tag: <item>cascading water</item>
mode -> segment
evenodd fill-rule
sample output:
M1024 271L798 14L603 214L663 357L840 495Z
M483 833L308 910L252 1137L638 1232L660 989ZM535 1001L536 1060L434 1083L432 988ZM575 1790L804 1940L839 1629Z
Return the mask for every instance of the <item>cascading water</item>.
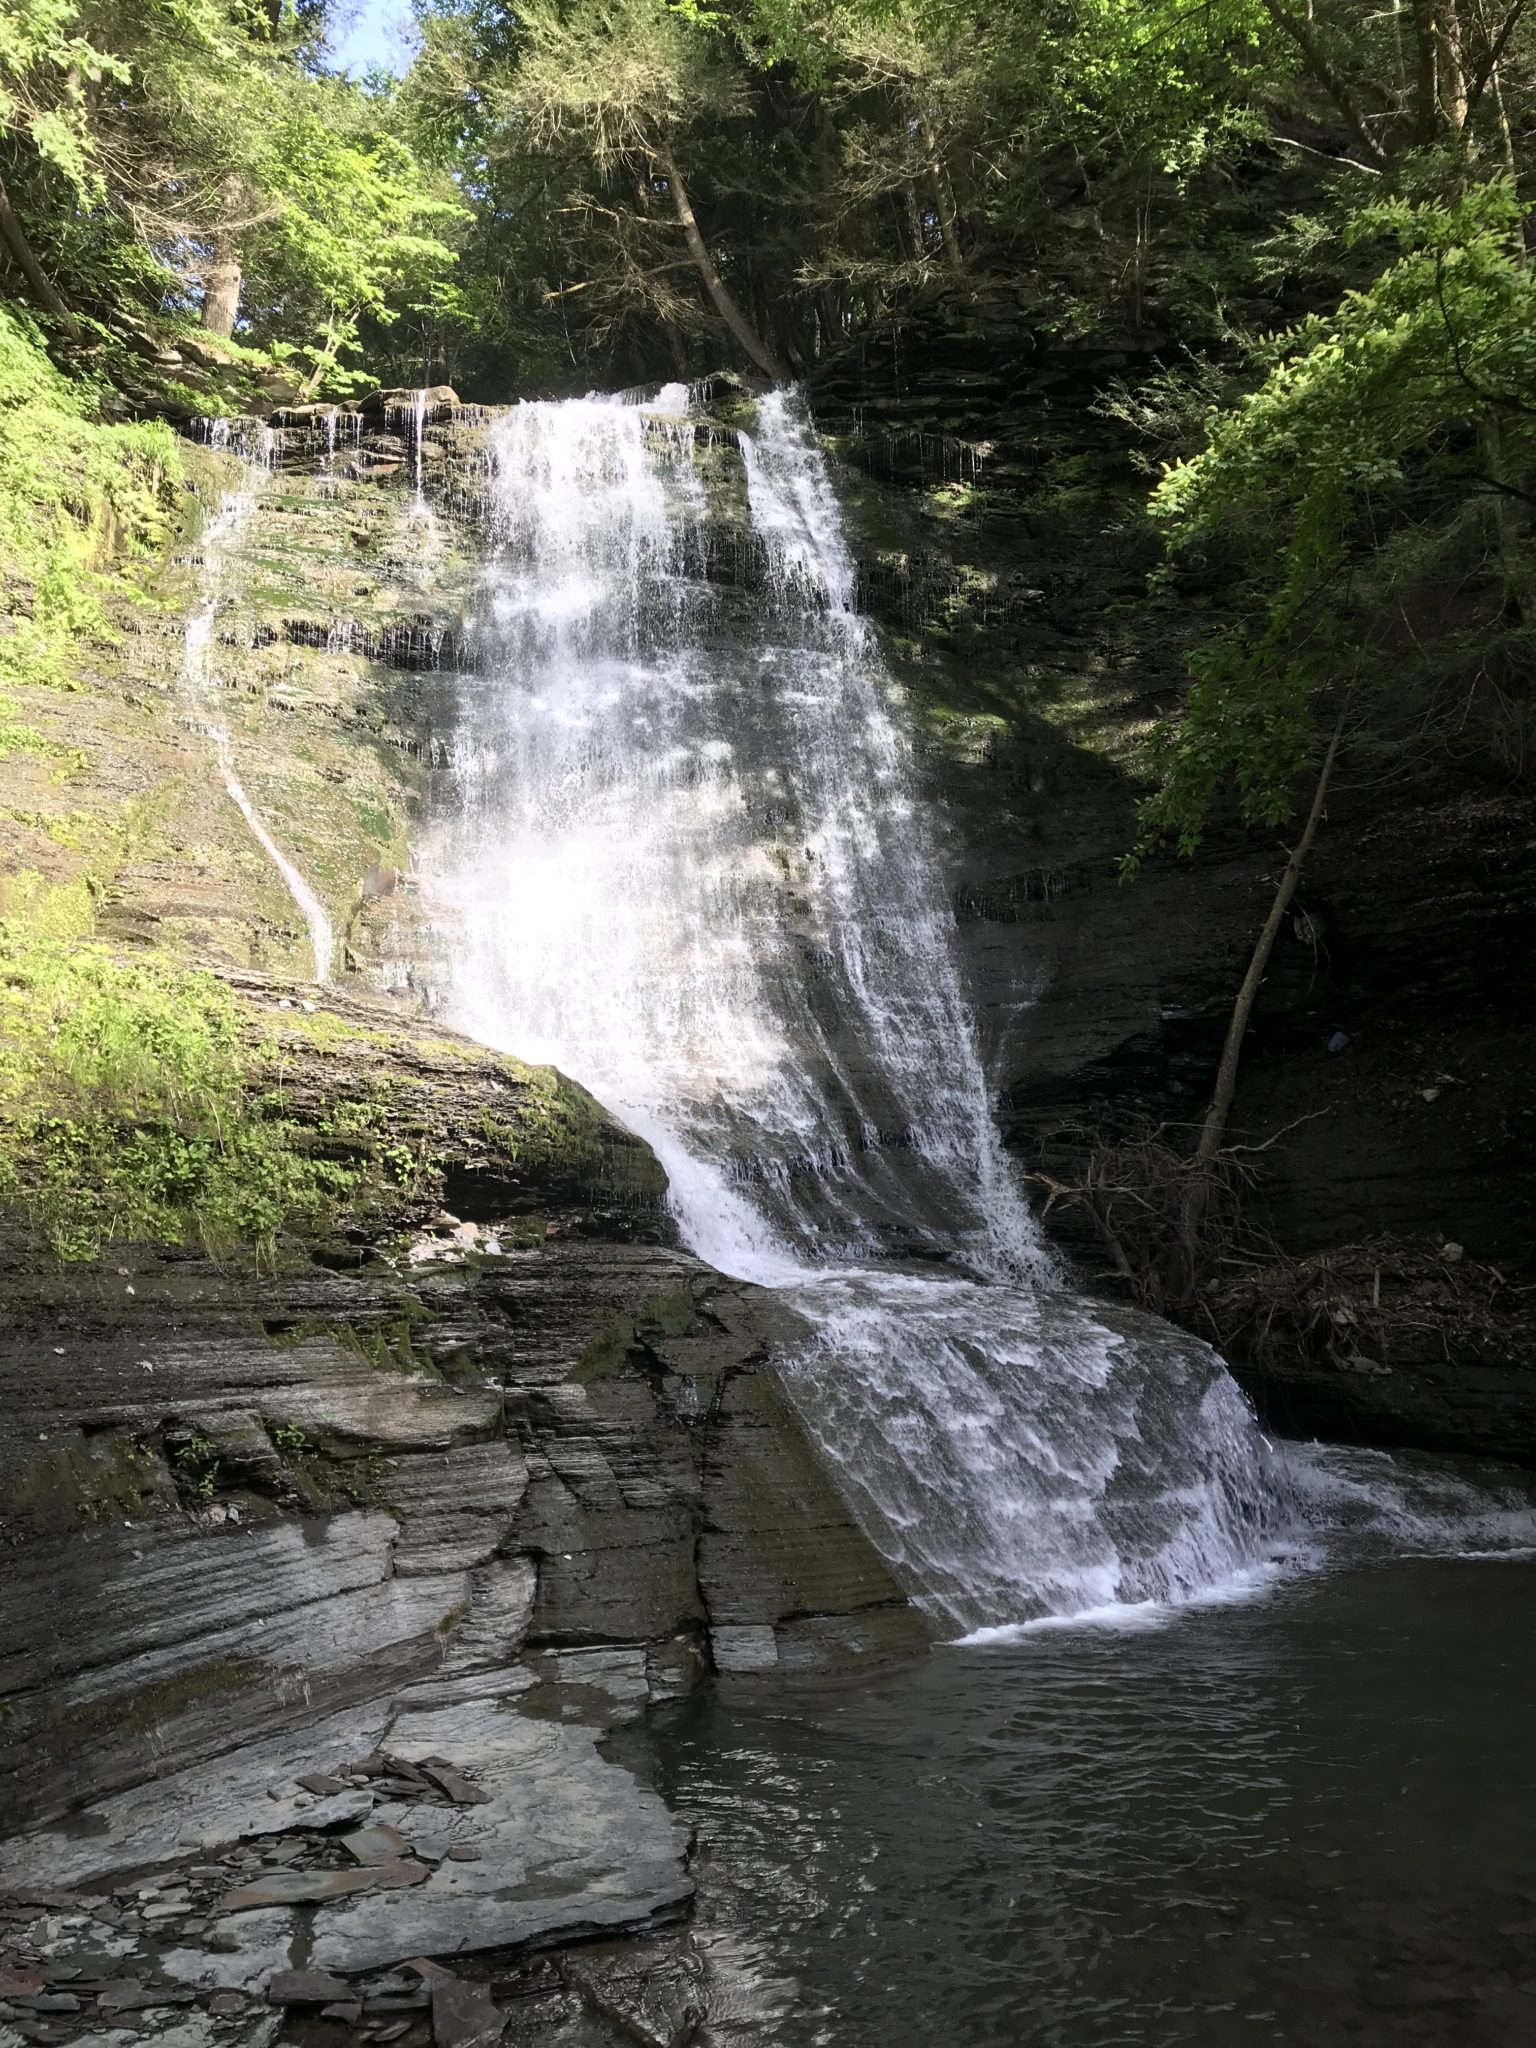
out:
M1198 1591L1260 1558L1273 1497L1261 1439L1219 1359L1194 1340L1050 1290L1055 1276L1001 1150L894 688L854 603L854 570L827 467L793 396L770 395L741 446L756 589L748 634L706 572L713 517L699 481L686 387L670 386L648 407L595 399L517 406L496 427L492 466L494 555L485 580L479 680L467 681L456 753L458 807L422 854L455 942L449 1006L458 1024L490 1043L557 1062L651 1139L666 1166L684 1239L717 1267L785 1290L816 1331L787 1384L871 1532L921 1600L962 1628Z
M435 554L441 544L436 516L427 500L424 479L425 436L430 394L426 387L411 390L409 406L395 405L386 408L386 423L407 427L412 463L413 490L407 517L423 531L417 540L424 554Z
M329 915L301 873L275 841L235 771L233 743L226 722L213 709L213 644L217 617L224 594L225 570L232 545L248 520L275 454L274 430L259 426L252 441L247 423L215 418L208 422L209 445L238 454L243 468L239 483L223 497L220 508L203 533L198 601L185 627L182 686L193 708L198 730L212 742L222 782L251 833L273 865L304 919L311 945L315 982L323 985L329 979L335 939ZM238 443L232 436L233 425L248 430Z

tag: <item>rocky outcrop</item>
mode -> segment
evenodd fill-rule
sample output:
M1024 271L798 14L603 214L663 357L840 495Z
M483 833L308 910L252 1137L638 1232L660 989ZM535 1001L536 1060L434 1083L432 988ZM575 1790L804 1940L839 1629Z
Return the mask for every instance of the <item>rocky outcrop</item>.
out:
M308 1268L262 1278L191 1255L118 1247L104 1268L26 1267L12 1244L0 1392L10 1424L0 1451L0 1530L7 1545L3 1815L9 1827L83 1810L158 1773L167 1757L183 1768L341 1709L430 1682L440 1699L496 1692L525 1648L541 1651L540 1682L590 1681L624 1699L677 1695L715 1662L739 1663L744 1642L797 1667L920 1641L910 1612L840 1506L765 1366L798 1332L776 1301L666 1247L542 1235L537 1245L491 1252L491 1231L419 1239L414 1263L344 1272Z
M289 1967L373 1973L422 1954L508 1953L555 1937L649 1926L687 1905L687 1840L657 1797L598 1749L603 1732L719 1669L839 1670L921 1649L926 1632L838 1501L779 1388L772 1364L800 1341L801 1325L770 1292L726 1279L669 1243L660 1169L647 1149L561 1076L506 1060L374 1001L314 998L248 975L235 977L266 1058L282 1071L284 1109L324 1147L349 1144L349 1102L388 1099L392 1140L418 1163L388 1196L309 1248L287 1241L273 1271L180 1246L114 1244L96 1261L61 1265L12 1226L0 1243L7 1306L0 1361L0 1831L0 1910L51 1886L84 1932L33 1941L10 1957L24 1984L40 1964L87 1974L110 1942L103 1998L131 1997L181 2027L188 1990L210 2038L240 2040L264 1986ZM378 1753L450 1761L470 1794L424 1813L357 1762ZM359 1877L334 1831L366 1822L397 1834L401 1852L379 1875ZM101 1888L132 1869L149 1888L114 1907Z

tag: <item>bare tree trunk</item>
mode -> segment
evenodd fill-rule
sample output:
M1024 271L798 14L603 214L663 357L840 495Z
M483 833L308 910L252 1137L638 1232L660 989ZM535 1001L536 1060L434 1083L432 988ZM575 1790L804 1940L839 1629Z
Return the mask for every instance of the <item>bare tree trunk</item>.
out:
M324 346L300 392L300 403L307 403L313 400L325 376L335 362L342 336L343 326L337 309L333 307L328 318ZM356 313L355 308L345 324L349 326Z
M1468 84L1464 60L1461 24L1454 0L1440 0L1435 21L1438 97L1442 117L1453 135L1460 136L1466 125L1468 113Z
M699 229L677 163L669 150L657 149L656 158L666 176L679 223L689 250L709 297L729 329L759 368L775 383L789 382L787 373L738 304L716 268Z
M206 331L221 338L231 339L238 318L242 281L242 270L237 245L228 234L217 237L213 260L205 273L204 284L205 293L201 324Z
M928 254L921 208L915 184L909 179L904 181L903 188L906 205L906 222L913 260L921 262Z
M12 207L4 186L0 181L0 235L26 280L34 298L44 311L60 323L71 340L81 339L78 323L43 270Z
M1421 145L1432 141L1436 131L1438 98L1437 65L1438 42L1434 14L1434 0L1413 0L1415 64L1413 138Z
M1479 442L1492 491L1492 519L1507 613L1522 619L1529 615L1530 581L1524 542L1529 521L1524 500L1510 485L1507 469L1505 434L1500 416L1491 407L1485 409L1478 423Z
M1181 1207L1179 1236L1186 1264L1186 1280L1193 1280L1199 1227L1211 1192L1209 1171L1223 1143L1237 1079L1241 1053L1251 1013L1275 943L1323 815L1342 730L1342 717L1331 735L1302 834L1290 854L1234 1005L1210 1104L1205 1117L1193 1162L1195 1169Z
M1491 92L1495 106L1506 167L1513 183L1517 176L1510 126L1504 102L1500 78L1500 65L1511 37L1525 10L1527 0L1515 0L1496 34L1492 33L1481 3L1476 11L1484 45L1483 55L1475 71L1469 74L1466 87L1466 121L1471 121L1485 92Z
M958 272L965 267L959 239L957 211L950 182L932 126L927 116L920 116L921 133L928 158L929 180L940 230L942 251L947 268Z
M1297 17L1279 0L1262 0L1265 9L1277 26L1291 38L1301 52L1314 78L1326 91L1370 163L1378 169L1386 168L1387 158L1369 130L1348 86L1332 66L1310 20Z

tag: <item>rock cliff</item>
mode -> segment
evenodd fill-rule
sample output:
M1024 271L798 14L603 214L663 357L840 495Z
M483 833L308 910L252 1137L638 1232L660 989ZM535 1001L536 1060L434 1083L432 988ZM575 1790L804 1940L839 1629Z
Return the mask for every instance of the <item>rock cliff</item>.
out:
M1177 701L1194 624L1219 592L1149 593L1158 554L1128 428L1106 406L1116 380L1133 389L1155 361L1123 350L1049 344L997 305L966 326L936 317L866 341L818 375L813 396L850 472L864 604L880 622L924 735L928 772L945 820L953 897L1009 1139L1027 1164L1071 1181L1095 1143L1131 1131L1188 1124L1202 1114L1233 1000L1288 842L1219 820L1195 861L1156 858L1124 886L1117 865L1134 840L1140 745L1152 721ZM1529 783L1471 765L1383 764L1347 753L1299 898L1266 980L1244 1060L1233 1126L1262 1170L1251 1213L1279 1256L1239 1273L1202 1318L1278 1427L1303 1433L1536 1460L1536 1317L1531 1308L1536 1105L1528 1037L1536 956L1536 815ZM1107 1277L1102 1250L1079 1210L1052 1214L1074 1259Z

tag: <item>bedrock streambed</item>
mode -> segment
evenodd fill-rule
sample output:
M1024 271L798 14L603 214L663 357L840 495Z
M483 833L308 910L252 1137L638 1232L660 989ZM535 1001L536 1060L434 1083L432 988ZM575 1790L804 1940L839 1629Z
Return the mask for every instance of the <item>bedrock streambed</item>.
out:
M1536 1847L1525 1825L1536 1787L1528 1720L1536 1675L1536 1558L1517 1526L1410 1525L1329 1539L1327 1555L1236 1602L1123 1613L1115 1625L1037 1626L949 1647L875 1686L815 1692L754 1677L700 1696L649 1737L660 1790L699 1829L697 1939L710 1976L710 2041L794 2048L918 2048L952 2040L976 2048L1154 2048L1272 2042L1490 2048L1529 2039L1536 2016ZM1373 1486L1389 1467L1366 1460Z

